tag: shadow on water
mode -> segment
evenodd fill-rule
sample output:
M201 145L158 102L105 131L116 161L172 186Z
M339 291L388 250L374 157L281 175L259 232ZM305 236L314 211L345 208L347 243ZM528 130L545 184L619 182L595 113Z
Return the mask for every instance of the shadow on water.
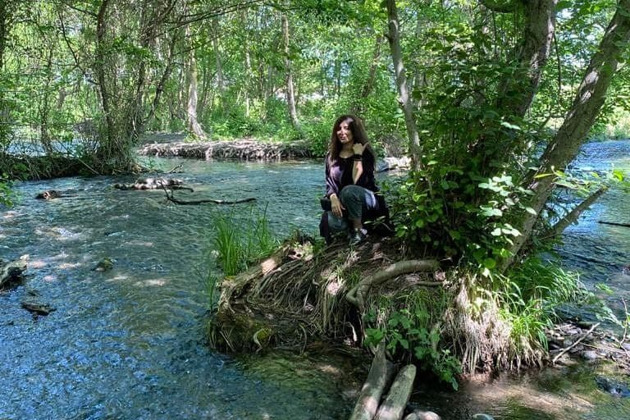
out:
M208 350L204 330L208 308L205 282L209 272L217 274L215 262L208 258L214 216L218 213L249 217L252 205L222 206L177 206L166 202L162 191L119 191L110 187L115 183L131 183L132 177L104 178L72 178L18 184L21 201L13 208L0 212L0 258L7 261L29 254L28 278L24 285L0 295L0 419L99 419L103 418L166 419L335 419L347 417L359 387L357 367L343 360L276 355L237 360ZM499 418L604 418L609 419L630 418L626 399L616 399L593 386L594 369L576 367L467 383L459 393L420 389L413 401L452 419L468 418L476 412L486 412ZM323 169L320 162L271 164L233 163L148 159L146 163L168 170L181 163L185 172L175 175L196 192L176 191L181 200L257 198L253 208L267 211L271 229L281 238L297 228L315 235L323 184ZM630 291L626 280L615 277L616 268L628 263L630 232L614 230L591 220L628 213L628 199L608 199L584 217L587 226L568 230L563 251L569 267L585 269L584 279L596 272L597 281L606 281L623 293ZM33 298L57 308L50 316L35 318L19 306L23 300ZM66 197L49 201L35 200L36 193L52 189L68 193ZM92 269L106 256L114 261L113 269L101 273ZM598 260L601 251L603 265L570 256L585 255ZM630 142L625 142L626 151L611 156L629 156Z

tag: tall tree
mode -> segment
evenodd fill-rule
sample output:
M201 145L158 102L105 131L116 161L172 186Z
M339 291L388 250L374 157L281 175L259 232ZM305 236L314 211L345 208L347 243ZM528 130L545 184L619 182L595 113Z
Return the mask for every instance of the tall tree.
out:
M511 249L511 256L503 265L509 266L530 239L535 225L556 184L557 178L555 171L564 169L576 157L604 103L608 89L619 67L620 62L630 43L630 0L619 0L615 13L608 26L596 52L590 61L571 107L558 131L543 153L538 170L529 180L530 186L534 193L528 203L534 212L524 214L520 225L521 235L517 237ZM593 194L602 195L598 191Z
M282 29L285 67L286 77L286 83L285 87L288 110L290 120L294 128L299 128L299 122L297 114L295 97L292 65L290 47L289 22L286 14L282 14L281 20L282 24Z
M400 43L400 23L398 17L397 5L395 0L387 0L388 28L389 28L388 39L390 46L391 54L393 61L397 87L399 96L399 103L403 111L407 132L413 165L415 168L422 167L422 153L418 129L415 120L413 105L408 91L406 73L402 57L402 51Z

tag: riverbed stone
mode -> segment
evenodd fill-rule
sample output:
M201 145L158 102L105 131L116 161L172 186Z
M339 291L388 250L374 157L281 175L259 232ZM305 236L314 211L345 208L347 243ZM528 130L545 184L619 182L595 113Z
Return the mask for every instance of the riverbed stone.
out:
M591 361L596 360L600 358L599 354L596 351L592 350L586 350L581 353L581 356L583 359Z
M406 417L405 416L405 420L408 420L408 418L411 420L441 420L441 417L436 413L431 411L427 411L417 410Z

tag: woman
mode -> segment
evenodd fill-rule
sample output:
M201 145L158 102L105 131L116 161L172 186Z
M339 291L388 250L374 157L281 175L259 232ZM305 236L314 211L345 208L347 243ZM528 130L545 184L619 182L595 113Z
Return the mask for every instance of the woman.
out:
M374 179L375 163L375 156L368 143L367 136L360 119L352 115L342 115L336 121L333 127L328 153L326 157L326 197L330 202L330 208L325 208L326 212L322 217L320 232L329 244L331 230L339 230L345 227L344 220L350 225L350 244L357 244L365 238L367 233L363 226L363 222L367 219L373 219L386 213L386 209L383 199L375 194L378 190Z

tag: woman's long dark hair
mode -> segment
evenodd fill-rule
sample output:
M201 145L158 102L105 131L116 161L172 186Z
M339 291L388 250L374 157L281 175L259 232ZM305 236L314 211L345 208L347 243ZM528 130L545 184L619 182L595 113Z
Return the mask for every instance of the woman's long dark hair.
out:
M374 169L375 161L375 155L371 147L368 143L368 138L361 119L354 115L347 114L339 116L333 125L329 148L328 160L331 164L337 160L338 160L341 149L341 143L337 135L342 122L350 119L349 128L353 137L353 142L367 145L364 151L364 165L369 165L372 170Z

